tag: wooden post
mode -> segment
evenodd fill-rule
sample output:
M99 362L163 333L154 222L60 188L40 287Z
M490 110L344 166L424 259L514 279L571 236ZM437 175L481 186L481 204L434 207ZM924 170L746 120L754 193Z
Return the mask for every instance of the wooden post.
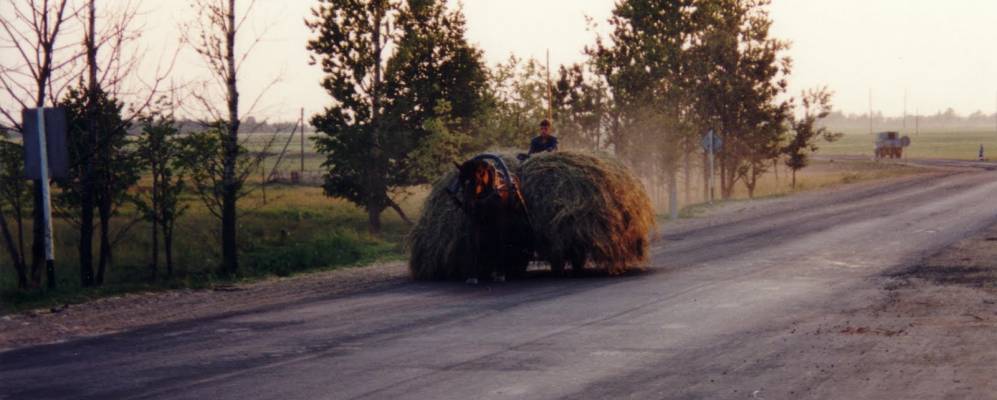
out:
M547 49L546 56L546 72L547 88L548 106L547 115L547 119L553 123L552 118L552 90L550 76L549 48Z
M300 129L300 171L302 175L304 171L305 155L305 131L303 122L304 114L303 107L300 110L299 122L298 122Z
M267 201L266 192L267 176L266 169L264 163L265 159L261 159L260 163L261 177L261 186L263 205L266 205Z

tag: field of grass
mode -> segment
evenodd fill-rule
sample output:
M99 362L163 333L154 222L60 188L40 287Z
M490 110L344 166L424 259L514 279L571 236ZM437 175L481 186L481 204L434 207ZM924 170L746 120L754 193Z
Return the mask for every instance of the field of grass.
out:
M404 255L403 242L409 228L392 210L383 213L383 231L380 237L367 234L367 217L364 211L342 200L326 197L318 187L267 185L267 202L263 204L262 191L256 190L240 202L239 236L240 240L240 273L234 280L256 279L268 276L287 276L298 272L368 264L380 260L401 259ZM77 261L78 230L65 220L56 218L54 222L57 268L57 290L53 293L42 290L25 292L16 290L16 278L6 254L0 255L0 312L28 307L79 301L121 292L203 287L221 283L214 273L220 261L219 241L220 223L193 197L190 211L179 220L175 240L175 271L171 280L166 277L162 252L157 283L148 284L151 246L151 227L145 223L136 224L115 248L113 265L107 271L105 286L101 288L83 289L79 287L79 269ZM424 190L417 190L400 204L407 214L416 214L425 195ZM134 211L126 209L121 217L114 219L115 230L125 225Z
M992 131L939 132L901 133L910 137L911 145L904 151L905 157L914 158L937 158L967 160L977 160L980 145L984 145L985 157L997 160L997 133ZM875 135L866 133L852 133L844 135L839 141L831 143L821 142L818 154L823 155L862 155L872 157L875 139Z

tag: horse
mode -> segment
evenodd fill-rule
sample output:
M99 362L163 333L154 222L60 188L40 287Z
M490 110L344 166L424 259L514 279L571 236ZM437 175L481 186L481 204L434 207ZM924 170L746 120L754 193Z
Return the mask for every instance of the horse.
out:
M532 236L525 201L519 189L518 178L512 175L499 157L487 154L470 159L461 164L453 163L459 173L450 191L455 202L470 219L472 228L466 238L466 247L470 255L466 278L467 284L477 284L479 279L490 279L503 282L506 276L517 276L524 273L532 256ZM492 163L499 165L501 171Z

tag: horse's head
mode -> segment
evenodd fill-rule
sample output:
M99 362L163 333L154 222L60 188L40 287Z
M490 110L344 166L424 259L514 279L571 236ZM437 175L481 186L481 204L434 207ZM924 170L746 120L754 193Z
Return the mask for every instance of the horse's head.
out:
M459 199L464 206L466 208L478 200L492 192L496 183L496 172L494 167L489 163L483 160L475 159L466 161L462 164L454 164L458 171L457 184Z

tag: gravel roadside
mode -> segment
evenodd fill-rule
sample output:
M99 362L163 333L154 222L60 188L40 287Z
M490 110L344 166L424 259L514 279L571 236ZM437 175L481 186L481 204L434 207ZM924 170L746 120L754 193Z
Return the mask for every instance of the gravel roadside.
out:
M82 304L52 308L48 310L37 310L0 317L0 351L34 345L62 342L78 338L102 335L149 325L210 317L315 298L325 298L396 285L408 280L408 272L403 262L394 262L355 268L348 268L220 287L204 290L179 290L159 292L137 293L105 298Z

